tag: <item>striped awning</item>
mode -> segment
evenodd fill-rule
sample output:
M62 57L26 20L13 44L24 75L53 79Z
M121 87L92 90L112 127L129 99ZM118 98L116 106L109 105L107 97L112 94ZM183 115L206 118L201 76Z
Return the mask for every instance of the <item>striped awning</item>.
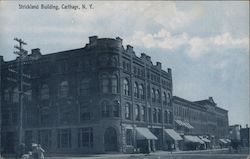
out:
M157 140L157 137L147 128L137 127L136 130L137 134L136 135L136 139L139 140L145 140L143 139L152 140Z
M206 143L199 138L197 136L185 135L184 138L186 142L190 142L203 144Z
M212 142L208 139L202 136L199 136L199 138L203 141L207 143L208 143Z
M228 142L224 139L219 139L219 143L220 142L224 144L227 144Z
M183 140L181 136L176 132L172 129L166 129L164 130L166 134L174 140L176 141L181 140Z

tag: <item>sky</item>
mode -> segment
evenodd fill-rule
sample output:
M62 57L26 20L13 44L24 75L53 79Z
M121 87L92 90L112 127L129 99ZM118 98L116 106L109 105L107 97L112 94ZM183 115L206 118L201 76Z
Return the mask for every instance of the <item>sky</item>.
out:
M249 115L250 110L249 103L249 1L202 1L194 2L190 1L186 2L182 1L112 1L57 1L49 0L47 1L0 1L0 55L4 56L4 60L8 61L15 58L13 46L17 43L12 39L16 37L24 39L28 44L25 49L29 50L40 47L42 54L46 54L61 51L84 47L88 41L88 37L95 35L101 38L107 37L109 38L122 37L124 47L128 44L133 46L135 51L138 56L143 52L151 56L153 62L161 61L163 69L171 68L173 76L173 95L178 96L193 101L207 99L212 96L217 105L229 111L229 124L240 124L244 126L250 122ZM67 5L85 5L88 9L70 10L63 9L57 10L44 10L18 9L19 4L48 4L61 6L62 4ZM89 9L89 4L94 9Z

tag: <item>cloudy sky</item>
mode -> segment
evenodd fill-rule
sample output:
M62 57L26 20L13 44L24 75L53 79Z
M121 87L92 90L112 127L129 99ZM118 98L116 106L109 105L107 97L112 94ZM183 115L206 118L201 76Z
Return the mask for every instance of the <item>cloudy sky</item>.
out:
M83 47L88 41L88 37L94 35L101 37L109 37L114 38L118 36L122 38L124 45L131 44L139 56L142 51L151 56L154 62L161 61L164 69L172 68L173 74L174 95L182 97L192 101L206 99L211 95L217 104L221 107L229 110L229 120L230 124L249 124L249 9L249 1L239 2L234 1L218 2L168 2L160 1L156 2L144 1L136 2L132 1L122 2L117 1L113 2L103 1L77 1L73 2L65 1L59 1L55 2L49 1L29 1L24 2L16 1L12 2L0 1L0 49L0 54L3 55L5 60L11 60L15 58L13 54L14 37L18 37L24 39L28 44L25 49L40 48L43 54ZM26 10L18 9L18 4L47 4L60 5L65 4L80 5L84 4L87 6L91 3L95 9L79 10Z

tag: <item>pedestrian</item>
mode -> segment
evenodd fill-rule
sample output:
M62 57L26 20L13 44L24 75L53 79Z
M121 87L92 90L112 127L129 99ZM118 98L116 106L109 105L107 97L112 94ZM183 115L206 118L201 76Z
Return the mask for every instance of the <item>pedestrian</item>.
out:
M42 148L40 144L38 144L37 151L38 155L38 159L44 159L44 154L45 150Z
M174 144L171 144L171 155L174 149Z

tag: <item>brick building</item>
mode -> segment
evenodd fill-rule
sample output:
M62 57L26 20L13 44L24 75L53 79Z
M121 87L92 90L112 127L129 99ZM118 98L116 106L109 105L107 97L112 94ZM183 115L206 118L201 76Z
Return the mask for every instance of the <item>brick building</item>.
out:
M212 97L209 97L209 99L194 102L175 96L173 98L174 126L176 131L183 136L183 138L190 141L190 143L196 143L203 145L206 145L202 148L211 148L218 145L220 140L222 140L226 142L225 139L228 139L228 129L229 131L228 122L228 111L221 108L217 106ZM197 141L194 139L189 139L189 135L197 139ZM185 143L182 149L186 149ZM190 144L189 144L188 148L190 148ZM187 135L187 139L185 138ZM198 140L201 139L202 141Z
M26 59L23 64L24 72L30 75L29 81L30 85L30 89L25 90L32 94L25 99L24 118L24 143L29 146L31 142L39 143L45 148L47 152L60 153L89 153L113 151L128 152L132 152L135 148L155 150L163 148L165 144L164 137L165 128L172 129L172 79L171 68L167 72L162 70L160 62L153 64L149 56L143 53L138 57L136 56L132 46L123 47L121 38L114 39L104 38L100 39L95 36L89 38L89 42L85 47L77 49L50 54L42 55L39 49L33 49L30 55ZM14 150L14 145L17 141L18 135L17 133L19 112L17 103L18 97L17 80L17 60L6 62L2 61L3 68L2 76L4 86L1 90L4 95L3 103L3 127L2 136L6 140L2 142L6 152ZM147 144L149 147L142 147Z

